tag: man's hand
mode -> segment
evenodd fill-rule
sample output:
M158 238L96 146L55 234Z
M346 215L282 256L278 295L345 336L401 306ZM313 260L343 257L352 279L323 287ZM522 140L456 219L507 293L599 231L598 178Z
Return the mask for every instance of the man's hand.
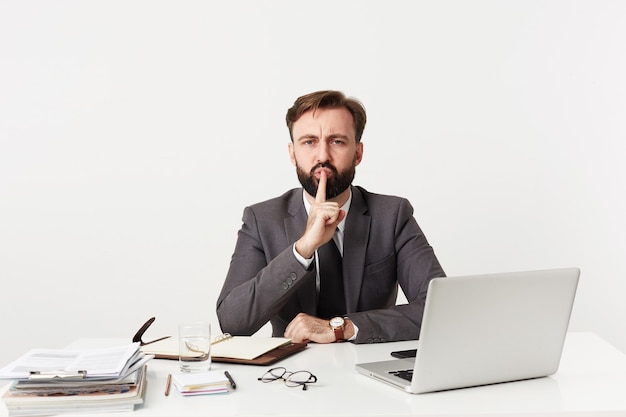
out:
M291 339L295 343L307 342L326 343L331 343L336 341L334 332L329 325L329 320L314 317L304 313L299 313L289 324L285 330L284 337ZM351 320L346 320L344 331L344 336L347 340L354 335L354 328Z
M295 247L297 252L306 259L310 259L318 248L330 240L334 235L337 225L342 221L345 216L345 211L341 210L337 202L326 201L326 189L327 175L326 171L322 170L320 176L318 187L314 203L311 206L304 234L296 243Z

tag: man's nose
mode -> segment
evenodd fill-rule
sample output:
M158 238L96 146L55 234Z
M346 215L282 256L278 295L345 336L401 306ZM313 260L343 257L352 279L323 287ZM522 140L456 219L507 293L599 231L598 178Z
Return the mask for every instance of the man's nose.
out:
M329 161L329 147L328 143L324 141L320 141L318 147L318 156L317 154L318 159L317 163L323 163Z

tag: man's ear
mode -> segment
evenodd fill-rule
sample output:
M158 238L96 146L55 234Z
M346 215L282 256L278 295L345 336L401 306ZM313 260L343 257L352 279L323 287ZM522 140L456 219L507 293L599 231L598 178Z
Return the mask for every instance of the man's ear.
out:
M292 165L296 166L296 161L294 151L293 143L289 141L288 145L288 149L289 155Z
M360 141L357 145L355 155L355 166L359 165L361 163L363 156L363 143L361 142Z

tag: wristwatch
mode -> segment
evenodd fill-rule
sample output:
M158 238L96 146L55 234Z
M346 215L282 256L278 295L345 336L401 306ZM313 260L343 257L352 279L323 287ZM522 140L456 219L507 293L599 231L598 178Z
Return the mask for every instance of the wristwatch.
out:
M344 334L344 328L345 322L344 318L340 317L335 317L331 319L330 318L329 324L330 328L334 331L336 339L337 342L341 342L345 341Z

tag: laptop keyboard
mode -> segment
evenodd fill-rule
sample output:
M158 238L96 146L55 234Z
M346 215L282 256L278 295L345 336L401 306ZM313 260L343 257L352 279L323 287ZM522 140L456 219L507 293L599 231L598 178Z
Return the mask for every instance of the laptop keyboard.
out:
M390 371L389 373L395 376L399 377L408 381L412 381L413 373L413 369L406 369L408 370L404 370Z

